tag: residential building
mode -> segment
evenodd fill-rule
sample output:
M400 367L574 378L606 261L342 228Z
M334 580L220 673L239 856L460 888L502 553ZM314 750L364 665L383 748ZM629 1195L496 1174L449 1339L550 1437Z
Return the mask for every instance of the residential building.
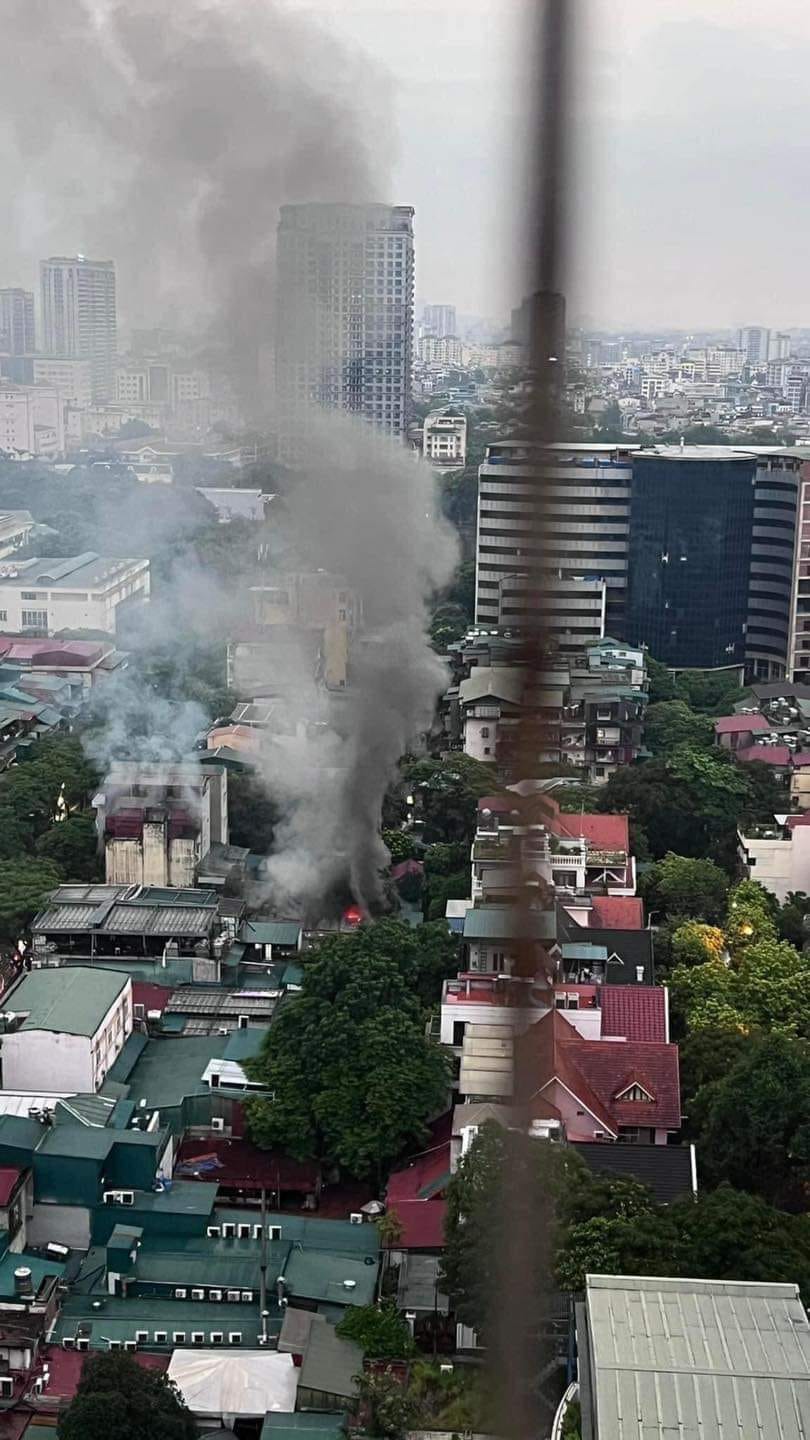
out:
M0 352L15 356L30 354L36 347L35 334L34 293L18 287L0 288Z
M67 356L32 356L31 363L32 383L37 386L46 385L58 390L62 405L85 409L91 406L93 399L93 363L90 359Z
M770 824L751 826L738 830L738 855L748 877L754 879L783 903L791 892L806 893L810 888L810 812L781 818L774 817Z
M480 469L476 555L476 624L497 624L502 580L530 570L536 576L606 582L605 625L606 633L622 635L627 581L629 505L633 450L610 445L554 445L544 452L540 447L518 441L502 441L488 446Z
M115 267L113 261L94 261L82 256L70 257L53 257L40 263L41 298L44 352L51 355L88 359L92 368L92 394L94 402L112 401L115 394L115 368L117 341L116 289Z
M115 634L120 610L148 600L150 591L150 567L148 559L105 558L92 551L74 557L49 559L38 557L0 564L0 625L8 632L24 632L52 636L63 630L92 630Z
M422 323L425 331L432 335L439 337L458 335L458 330L455 305L426 305L423 310Z
M79 884L58 886L31 924L33 965L58 964L61 959L99 961L111 961L124 968L128 961L146 962L172 976L171 962L188 960L198 963L178 965L184 980L219 980L219 958L224 947L225 927L220 916L218 895L211 889L179 889L130 885Z
M63 453L65 444L63 404L58 390L48 385L20 385L3 382L0 386L0 453L5 451L17 458L35 458L56 459Z
M425 365L452 367L461 367L463 363L463 343L456 335L448 335L440 338L430 334L422 335L417 346L418 358Z
M406 206L329 204L283 205L278 233L278 315L276 357L276 382L283 449L295 446L309 406L313 404L363 417L394 436L405 435L410 413L414 275L413 208Z
M750 326L740 329L738 343L747 363L755 368L764 366L770 357L770 329L758 326Z
M195 885L211 854L228 846L228 772L226 766L197 763L173 764L117 761L110 766L102 788L93 799L100 845L105 859L105 877L108 884L187 888Z
M350 644L361 617L360 600L344 577L319 571L286 574L269 583L250 586L254 624L232 640L228 647L228 684L240 693L253 696L278 691L278 673L285 673L283 658L285 651L292 651L295 672L300 674L303 658L309 657L312 678L335 690L344 688L347 682Z
M498 745L505 746L507 726L514 730L526 707L526 692L527 671L516 668L498 667L494 669L477 665L468 679L462 681L458 688L461 731L465 753L478 760L495 761L498 757Z
M76 641L21 638L0 634L0 669L6 674L13 671L24 681L36 689L42 681L54 680L65 681L70 687L72 697L78 705L86 698L91 689L117 670L126 666L126 657L109 641Z
M18 981L4 996L4 1015L0 1052L3 1087L35 1091L48 1086L55 1076L70 1092L96 1094L133 1029L132 982L126 974L77 966L33 971Z
M423 455L436 469L448 468L452 469L463 468L466 460L467 422L465 415L434 414L427 415L423 428Z
M784 360L790 358L791 348L791 337L789 333L785 332L773 332L771 335L768 350L768 359Z
M760 1432L764 1440L802 1432L796 1421L810 1408L810 1325L797 1285L704 1279L678 1279L587 1274L585 1300L576 1306L578 1385L570 1386L559 1407L552 1433L560 1436L566 1411L575 1399L581 1404L581 1432L591 1440L635 1440L638 1435L660 1440L670 1432L704 1437Z

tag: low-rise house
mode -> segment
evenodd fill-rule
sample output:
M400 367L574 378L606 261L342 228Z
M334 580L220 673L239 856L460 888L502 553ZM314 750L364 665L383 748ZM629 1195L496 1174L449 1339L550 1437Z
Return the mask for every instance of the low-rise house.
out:
M657 1440L671 1433L707 1437L735 1433L776 1437L801 1433L810 1405L810 1325L796 1285L730 1281L587 1275L585 1300L575 1308L579 1384L565 1393L552 1433L561 1434L565 1411L575 1398L580 1401L582 1435L590 1440L636 1440L641 1435Z
M758 736L771 733L771 727L766 718L757 711L750 713L741 712L737 714L721 717L714 722L714 730L717 742L720 747L736 753L752 746Z
M805 892L810 890L810 811L798 816L775 817L772 824L749 826L745 833L738 829L738 855L748 877L755 880L769 890L782 904L790 892Z
M212 889L182 889L139 885L71 884L59 886L31 924L33 965L58 963L59 959L109 961L126 970L128 961L151 961L156 980L161 970L170 971L170 962L186 956L195 962L195 979L219 980L221 956L228 938L220 919L218 896Z
M132 984L128 975L113 971L100 972L79 966L34 971L21 978L5 996L0 1049L4 1085L19 1090L45 1088L54 1076L70 1091L92 1093L98 1091L133 1029Z

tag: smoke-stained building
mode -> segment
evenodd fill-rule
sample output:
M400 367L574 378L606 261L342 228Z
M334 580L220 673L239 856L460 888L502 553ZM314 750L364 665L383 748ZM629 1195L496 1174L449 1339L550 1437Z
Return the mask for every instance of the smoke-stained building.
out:
M214 850L228 846L228 808L227 769L218 765L114 762L93 802L100 844L104 852L106 882L111 884L182 887L194 887L202 866Z
M56 257L40 262L41 304L44 349L46 353L64 357L90 359L92 366L92 395L94 402L108 402L114 398L117 339L116 281L114 261L92 261L83 256Z
M308 407L313 404L363 417L393 435L405 434L410 411L414 273L413 208L406 206L323 204L282 205L278 236L278 323L276 349L276 374L281 454L293 455Z

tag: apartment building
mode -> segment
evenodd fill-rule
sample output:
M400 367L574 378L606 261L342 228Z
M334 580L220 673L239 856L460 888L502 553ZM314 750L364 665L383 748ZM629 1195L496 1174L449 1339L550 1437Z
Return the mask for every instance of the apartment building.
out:
M115 267L113 261L95 261L80 255L73 257L53 257L40 263L41 302L44 352L51 355L86 359L90 361L92 374L92 398L95 403L110 401L114 398L117 327Z
M120 607L148 600L150 592L150 565L147 559L107 559L92 551L77 556L51 559L37 557L0 563L0 627L9 632L53 636L64 630L95 630L115 634Z

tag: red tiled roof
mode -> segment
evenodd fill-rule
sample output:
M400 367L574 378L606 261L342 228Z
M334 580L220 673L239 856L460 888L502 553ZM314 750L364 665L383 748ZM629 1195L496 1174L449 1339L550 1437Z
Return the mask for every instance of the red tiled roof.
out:
M784 745L752 745L736 750L736 760L743 762L760 762L775 766L788 766L791 761L791 753L788 747Z
M792 762L793 768L801 768L806 766L810 766L810 751L798 751L793 753Z
M600 848L629 851L629 819L628 815L586 814L580 815L572 812L555 816L550 822L549 828L557 835L568 838L584 837L590 844Z
M424 869L423 863L412 858L409 858L398 863L392 867L390 872L392 880L397 881L409 875L415 875L422 876Z
M606 1129L615 1133L620 1126L638 1126L677 1130L681 1124L677 1045L612 1039L602 1041L584 1040L559 1011L553 1010L528 1029L515 1043L515 1066L519 1094L528 1099L557 1078ZM636 1079L654 1098L653 1102L617 1101L615 1095Z
M628 1040L663 1043L667 1041L666 995L663 987L622 985L605 985L601 987L602 1037L620 1036Z
M181 1143L177 1161L178 1178L199 1179L231 1188L257 1191L263 1188L274 1190L281 1189L306 1193L317 1189L321 1167L314 1161L298 1161L276 1150L262 1150L247 1139L208 1136L204 1138L188 1138Z
M76 1392L86 1356L73 1350L64 1350L61 1346L53 1345L46 1348L42 1353L42 1358L50 1372L49 1381L43 1392L43 1398L66 1400L72 1399ZM171 1356L151 1353L144 1351L133 1352L132 1358L144 1368L167 1371ZM36 1427L32 1427L30 1435L37 1435Z
M22 1172L19 1168L11 1167L0 1167L0 1206L8 1205L14 1190L18 1183Z
M427 1200L399 1200L390 1205L388 1213L395 1213L403 1228L401 1238L397 1241L396 1248L408 1249L442 1249L444 1245L444 1228L447 1205L445 1200L439 1197Z
M788 816L786 820L786 828L790 830L798 826L803 826L810 825L810 810L801 814Z
M389 1204L401 1200L405 1201L425 1198L425 1192L433 1190L450 1172L450 1141L440 1144L414 1157L407 1166L391 1174L387 1188L387 1197Z
M138 1004L144 1005L146 1013L150 1010L159 1010L162 1014L172 993L172 988L153 984L149 982L133 981L132 986L133 1005Z
M591 929L641 930L644 924L643 903L639 897L607 896L592 896L591 919Z
M771 727L765 717L758 713L751 715L745 715L737 714L721 717L715 721L714 730L717 735L739 733L758 733L770 731Z

